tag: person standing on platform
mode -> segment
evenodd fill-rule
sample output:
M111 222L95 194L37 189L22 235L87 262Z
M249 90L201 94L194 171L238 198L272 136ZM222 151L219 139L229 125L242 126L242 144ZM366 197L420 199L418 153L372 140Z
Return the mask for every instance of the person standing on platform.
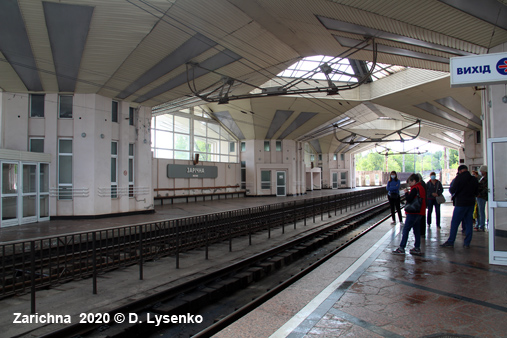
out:
M426 211L425 211L421 218L420 223L420 234L421 238L425 238L426 230ZM426 188L427 190L426 184L423 179L422 175L420 173L416 175L418 175L420 183L426 192ZM426 199L426 194L425 196L420 196L425 199Z
M480 169L481 176L478 187L477 204L477 208L478 214L476 230L479 231L485 231L485 205L488 200L488 177L487 179L488 170L487 166L483 164Z
M470 174L466 165L460 165L458 168L458 174L450 189L450 193L454 196L455 205L451 221L451 228L449 237L447 241L440 246L445 247L453 247L456 237L459 225L462 221L465 228L465 234L464 247L469 249L473 234L473 211L475 204L475 197L477 196L478 186L477 179Z
M393 254L405 254L405 248L407 243L410 230L413 229L415 239L414 248L410 250L410 253L414 255L421 255L422 253L420 247L420 221L423 215L425 215L426 205L426 193L423 187L419 181L419 178L417 174L413 174L407 179L407 183L410 188L410 193L408 189L404 189L407 205L412 203L419 195L422 201L420 209L418 212L406 212L405 224L403 228L402 237L399 247L393 251Z
M386 188L388 192L388 199L391 207L392 225L396 225L396 215L395 208L396 208L399 218L400 223L402 223L402 217L400 205L400 187L401 183L397 176L397 173L394 171L392 171Z
M436 198L437 196L441 196L443 193L443 187L440 181L436 180L436 173L432 172L430 175L430 180L426 183L427 190L426 188L427 194L427 209L428 207L427 216L427 224L429 228L431 225L431 219L432 215L433 207L435 208L436 218L436 227L441 229L440 222L440 204L437 203Z

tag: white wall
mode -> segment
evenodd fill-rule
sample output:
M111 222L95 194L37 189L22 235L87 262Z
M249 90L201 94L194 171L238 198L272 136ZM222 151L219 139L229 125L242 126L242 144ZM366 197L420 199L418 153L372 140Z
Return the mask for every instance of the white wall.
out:
M150 131L151 109L140 107L133 127L129 125L129 102L120 102L118 123L111 122L111 99L93 94L74 94L73 99L73 119L58 119L58 94L45 94L45 110L43 118L29 118L29 94L22 94L1 92L1 142L2 148L20 151L29 151L29 138L34 137L44 138L44 152L51 154L50 175L50 188L58 189L58 139L63 138L73 139L73 170L72 177L74 189L81 189L85 191L84 196L74 196L72 200L58 200L56 193L51 194L50 216L83 216L109 214L138 211L142 211L153 208L153 199L151 173ZM103 193L103 189L110 189L111 183L111 140L118 141L118 187L127 192L115 198ZM134 185L139 193L134 197L128 197L128 151L129 143L135 144L135 178ZM127 175L122 174L127 170Z
M153 185L154 189L173 189L184 188L181 190L161 190L156 192L155 195L166 196L179 196L213 192L215 187L231 187L229 188L222 188L216 192L237 191L241 188L231 188L235 186L240 186L241 179L240 172L241 167L240 163L206 162L199 162L197 166L216 166L218 170L218 174L217 178L167 178L167 164L176 164L193 166L193 161L157 158L153 158ZM187 190L186 188L197 188L194 190ZM203 190L200 188L208 188Z

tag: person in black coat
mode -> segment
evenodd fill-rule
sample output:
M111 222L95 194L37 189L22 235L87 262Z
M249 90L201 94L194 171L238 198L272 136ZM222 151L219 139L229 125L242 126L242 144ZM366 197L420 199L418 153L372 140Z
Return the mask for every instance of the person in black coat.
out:
M454 196L454 201L455 205L451 221L451 229L449 237L447 241L440 246L445 247L453 247L455 241L458 228L460 223L463 222L465 229L465 233L464 248L469 248L472 239L473 231L473 212L475 205L475 200L478 190L478 183L476 178L470 174L466 165L460 165L458 168L458 174L450 189L450 193Z

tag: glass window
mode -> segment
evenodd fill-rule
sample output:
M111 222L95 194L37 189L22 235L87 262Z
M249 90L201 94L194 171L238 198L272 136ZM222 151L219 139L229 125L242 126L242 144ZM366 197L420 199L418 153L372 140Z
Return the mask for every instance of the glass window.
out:
M60 200L71 199L74 197L72 192L73 186L73 182L72 178L73 174L73 168L72 139L59 139L58 156L58 177L59 193L58 197Z
M129 125L134 126L134 120L135 112L135 108L131 107L129 107Z
M322 161L322 154L320 154L318 155L319 161Z
M208 126L208 137L211 138L219 139L220 137L220 126L218 125L209 123Z
M30 117L44 117L44 111L45 95L43 94L31 94L30 97Z
M246 163L245 161L241 161L241 189L246 189Z
M114 142L111 142L111 154L116 155L118 154L118 143L116 141L112 141Z
M271 171L261 171L261 189L270 189L271 187Z
M174 148L176 150L190 150L189 137L189 135L177 134L175 132L174 137L175 135Z
M36 152L43 153L44 151L44 139L42 138L30 138L29 143L29 151L32 152Z
M22 167L23 172L23 176L22 180L23 192L24 194L35 193L37 192L36 187L36 176L37 166L36 164L28 165L24 164Z
M200 113L196 115L193 113L188 116L169 115L171 114L159 115L152 118L151 138L152 140L152 150L156 158L162 158L181 159L185 160L194 158L195 154L200 154L200 161L229 162L237 162L236 144L237 142L227 131L218 124L210 120L203 120ZM196 111L194 106L192 112ZM206 115L202 112L202 116Z
M128 169L129 189L129 197L134 197L134 144L129 144L129 150Z
M190 154L189 152L175 151L174 152L174 157L175 159L184 160L189 160L190 158Z
M118 179L117 181L118 163L118 142L116 141L112 141L111 144L111 198L116 198L118 197L117 193Z
M282 152L282 141L276 141L276 151L280 152L281 150Z
M67 95L61 95L59 98L59 118L72 118L73 110L73 96Z
M44 163L40 163L40 178L39 182L40 192L49 192L49 164Z
M340 158L342 162L343 160L344 162L345 158L344 154L340 154Z
M264 141L264 151L270 151L270 141Z
M155 127L158 130L166 131L170 131L170 132L174 131L174 126L173 115L161 115L155 117L154 120L156 124Z
M114 122L118 122L118 102L116 101L112 101L111 117L111 121Z
M337 154L333 154L333 160L336 161L337 159Z
M315 156L313 155L314 154L310 155L310 160L313 161L315 160Z
M190 119L186 117L174 116L174 131L177 132L182 133L189 134L190 130Z
M2 194L14 194L18 192L18 165L14 163L2 163Z
M158 131L155 134L154 140L154 144L156 148L173 149L173 136L174 134L172 132Z
M247 151L246 150L246 142L241 142L241 152Z
M194 135L197 136L201 136L206 137L207 123L203 121L195 120L194 123Z

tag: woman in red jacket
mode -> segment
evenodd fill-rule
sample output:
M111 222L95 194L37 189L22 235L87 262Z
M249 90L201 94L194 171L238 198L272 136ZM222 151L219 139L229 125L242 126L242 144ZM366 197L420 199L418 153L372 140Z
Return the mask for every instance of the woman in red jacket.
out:
M408 189L405 189L405 195L407 204L409 204L419 195L422 199L422 204L420 210L414 213L410 213L406 211L406 217L403 229L402 239L400 243L399 248L393 251L394 254L405 254L405 248L407 243L410 230L413 229L415 239L414 248L410 250L410 253L416 255L421 255L422 253L420 249L420 228L421 218L425 215L426 205L426 192L420 182L417 174L413 174L407 179L407 183L410 188L410 194Z

